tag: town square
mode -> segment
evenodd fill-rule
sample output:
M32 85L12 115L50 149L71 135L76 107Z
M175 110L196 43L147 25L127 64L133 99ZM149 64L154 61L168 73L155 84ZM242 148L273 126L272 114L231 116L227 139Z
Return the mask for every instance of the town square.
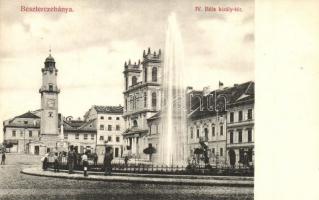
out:
M85 18L79 18L79 6L72 6L73 13L53 13L52 17L38 18L37 23L25 25L37 13L23 13L23 24L11 28L22 28L24 32L17 40L30 40L34 48L25 46L22 59L13 55L3 59L3 71L6 75L3 81L7 98L3 98L2 130L0 141L1 165L0 199L106 199L254 199L255 149L255 89L253 51L250 47L254 44L253 21L253 11L243 11L254 4L244 1L242 13L222 17L204 16L193 11L191 17L175 4L169 10L166 4L158 4L166 13L155 13L160 20L157 24L150 20L144 23L144 15L134 15L126 6L132 6L137 9L146 9L142 1L135 4L127 2L123 5L109 2L100 7L96 5L90 8L107 16L108 21L95 21L88 29L84 28L84 20L99 18L85 10ZM127 16L134 18L130 23L117 13L118 9L125 11ZM74 23L71 28L60 19L61 15L66 20ZM211 41L205 45L198 45L195 40ZM35 28L42 33L34 38ZM213 27L225 27L219 33ZM224 35L230 29L239 31ZM196 28L190 28L190 23L198 24ZM227 43L224 51L219 48ZM202 29L202 34L196 32L198 28ZM65 30L65 34L55 34ZM242 24L238 27L238 18ZM147 36L141 33L145 29ZM24 63L23 67L19 67L19 63ZM120 24L124 19L125 25Z

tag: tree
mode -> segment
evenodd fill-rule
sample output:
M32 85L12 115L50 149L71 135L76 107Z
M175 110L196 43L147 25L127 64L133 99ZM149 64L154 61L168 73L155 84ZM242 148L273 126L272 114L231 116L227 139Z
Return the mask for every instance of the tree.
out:
M152 154L156 153L156 150L153 146L152 148L152 144L149 144L149 146L143 150L144 153L149 155L149 159L151 162L152 158Z

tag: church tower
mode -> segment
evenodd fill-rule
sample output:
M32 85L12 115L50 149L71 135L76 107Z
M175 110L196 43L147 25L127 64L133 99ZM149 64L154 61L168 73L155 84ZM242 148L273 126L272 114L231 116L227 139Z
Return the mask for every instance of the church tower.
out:
M51 150L56 147L56 144L58 140L59 131L58 124L58 95L60 91L57 86L57 75L58 71L55 66L55 61L51 54L51 49L49 54L44 63L44 68L42 68L42 85L39 91L41 95L41 107L42 113L41 111L40 139L44 144L47 148L47 153Z

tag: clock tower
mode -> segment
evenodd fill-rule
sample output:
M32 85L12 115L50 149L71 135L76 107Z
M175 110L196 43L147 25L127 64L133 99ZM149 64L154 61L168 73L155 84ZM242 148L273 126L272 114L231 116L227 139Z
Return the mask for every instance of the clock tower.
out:
M41 110L42 110L41 114L40 135L40 140L44 143L47 148L47 152L54 149L59 138L58 115L58 95L60 91L57 86L57 75L58 71L55 66L55 61L51 54L51 49L49 54L44 63L44 68L42 68L42 85L39 91L41 95Z

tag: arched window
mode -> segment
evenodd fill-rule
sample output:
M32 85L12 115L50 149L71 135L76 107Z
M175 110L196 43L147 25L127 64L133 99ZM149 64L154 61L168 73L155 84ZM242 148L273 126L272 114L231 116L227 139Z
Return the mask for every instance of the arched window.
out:
M137 120L134 120L133 123L133 127L137 127L138 125Z
M148 93L144 92L144 106L146 109L147 105L147 94Z
M152 107L155 108L156 108L157 102L156 92L153 92L152 95Z
M204 130L205 136L204 140L207 141L208 141L208 128L205 128Z
M132 79L132 85L135 85L137 83L137 79L136 76L133 76Z
M53 91L53 85L51 84L49 84L49 91Z
M157 69L158 68L154 67L152 69L152 82L157 82Z
M144 72L144 81L147 82L147 67L145 67Z

